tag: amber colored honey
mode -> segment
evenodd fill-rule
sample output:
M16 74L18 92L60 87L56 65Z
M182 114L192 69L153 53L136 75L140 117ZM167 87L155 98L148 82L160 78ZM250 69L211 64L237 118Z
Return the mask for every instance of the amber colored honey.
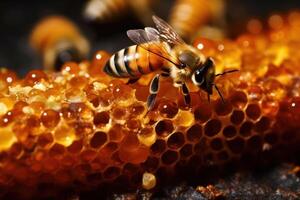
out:
M91 62L75 63L66 63L62 68L61 73L47 73L37 70L29 72L24 79L18 79L14 73L5 69L0 70L0 187L23 197L30 198L28 194L51 195L53 191L48 193L38 192L43 186L56 185L60 188L89 189L106 184L123 184L124 189L144 186L147 190L153 188L155 183L159 184L176 172L180 172L177 176L197 171L206 166L223 166L228 163L248 160L260 156L267 151L271 154L280 151L284 155L285 150L299 149L300 135L300 81L300 62L299 16L292 12L287 21L278 16L272 16L269 20L270 31L261 33L258 21L253 21L248 25L251 32L241 36L233 41L228 40L216 42L198 38L193 45L214 57L218 72L228 69L237 68L239 72L215 78L225 99L224 105L215 91L208 103L205 91L191 91L192 107L183 107L181 94L174 89L168 80L163 79L154 109L147 114L146 99L149 93L146 84L142 80L132 85L126 85L124 80L114 79L100 72L110 54L103 51L97 52ZM5 193L3 189L1 195Z

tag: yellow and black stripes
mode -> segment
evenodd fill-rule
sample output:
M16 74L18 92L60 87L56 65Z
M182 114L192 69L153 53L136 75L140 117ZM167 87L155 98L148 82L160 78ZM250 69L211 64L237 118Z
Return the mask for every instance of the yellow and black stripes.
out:
M143 75L143 74L147 74L161 68L163 61L161 58L137 45L134 45L123 49L114 54L106 64L104 68L104 72L105 72L109 75L114 77L129 78L139 77Z

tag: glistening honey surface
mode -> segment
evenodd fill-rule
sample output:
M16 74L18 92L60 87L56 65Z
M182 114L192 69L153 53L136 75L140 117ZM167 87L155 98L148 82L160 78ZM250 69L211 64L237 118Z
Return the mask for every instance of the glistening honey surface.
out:
M0 70L0 184L2 193L11 192L27 199L36 192L46 196L54 192L41 192L48 188L72 188L76 190L89 189L108 184L125 189L141 187L148 179L152 188L156 177L159 185L175 173L179 176L200 171L209 166L223 166L228 163L248 163L265 154L270 157L278 153L284 157L289 156L287 152L293 149L299 150L300 132L300 37L300 15L292 12L284 22L276 24L276 20L283 21L281 17L269 20L270 31L245 34L233 41L227 40L215 42L199 38L193 43L207 56L212 56L216 62L217 73L230 69L239 69L239 72L217 77L216 81L225 99L224 105L215 91L209 104L205 92L191 87L191 108L185 106L181 94L168 79L163 79L154 109L146 115L147 110L145 102L148 94L149 77L143 77L139 82L132 85L126 85L124 80L110 78L102 73L101 69L109 57L108 53L99 50L91 62L73 63L65 63L60 73L48 73L38 70L30 71L24 79L18 79L14 72L4 69ZM147 177L142 178L145 172Z

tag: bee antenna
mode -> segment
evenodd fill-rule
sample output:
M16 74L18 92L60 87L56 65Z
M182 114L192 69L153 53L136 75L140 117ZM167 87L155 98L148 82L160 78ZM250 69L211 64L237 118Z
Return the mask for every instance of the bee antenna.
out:
M223 103L224 105L225 103L225 101L222 94L219 89L216 85L217 84L213 84L219 95L220 96Z
M226 74L235 72L240 71L238 69L234 69L234 70L225 71L225 72L214 75L217 77L217 76L221 76Z

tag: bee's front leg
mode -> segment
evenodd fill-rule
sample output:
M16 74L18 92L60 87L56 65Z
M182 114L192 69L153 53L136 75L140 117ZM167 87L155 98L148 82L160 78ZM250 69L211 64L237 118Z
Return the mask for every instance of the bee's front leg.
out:
M190 106L191 100L191 99L190 95L189 90L185 83L182 83L181 87L181 91L184 97L185 104L189 106Z
M155 75L151 82L149 90L150 94L147 99L147 101L148 111L152 110L155 103L156 97L159 90L159 82L160 74L156 74L158 75Z

